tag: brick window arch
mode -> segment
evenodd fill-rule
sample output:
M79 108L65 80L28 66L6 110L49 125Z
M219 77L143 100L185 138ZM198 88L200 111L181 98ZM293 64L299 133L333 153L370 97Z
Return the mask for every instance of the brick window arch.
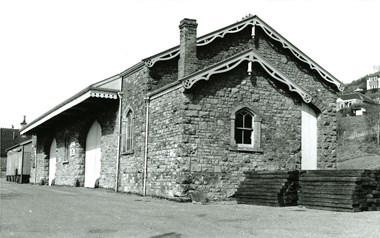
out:
M260 115L248 106L243 105L235 108L231 113L230 119L231 121L230 146L230 149L234 150L245 151L261 151L261 119Z
M122 153L133 153L134 139L134 115L133 110L129 107L128 106L123 115L122 128Z

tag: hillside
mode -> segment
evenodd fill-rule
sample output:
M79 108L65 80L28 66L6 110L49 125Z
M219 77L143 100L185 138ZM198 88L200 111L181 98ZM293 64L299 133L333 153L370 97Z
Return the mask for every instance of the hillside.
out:
M346 84L346 89L345 87L344 93L347 93L352 92L358 88L360 88L366 91L366 84L367 76L365 76L361 78L353 81L350 83Z
M367 78L373 76L375 76L380 77L380 71L378 71L378 72L364 76L358 79L353 81L350 83L346 84L346 87L343 93L345 94L353 92L357 89L359 88L364 90L362 93L371 99L380 98L380 89L377 89L367 90Z
M371 129L368 128L368 123L364 116L357 117L353 116L342 117L338 115L338 146L336 151L337 157L337 169L369 169L380 168L380 148L376 144L376 137Z

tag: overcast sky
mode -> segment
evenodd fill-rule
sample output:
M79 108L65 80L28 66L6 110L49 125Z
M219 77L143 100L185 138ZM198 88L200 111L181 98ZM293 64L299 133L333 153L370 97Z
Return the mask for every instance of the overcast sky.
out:
M110 0L64 0L60 1L48 0L0 0L0 127L20 127L23 115L27 115L27 122L30 122L56 105L91 84L119 73L145 58L170 48L179 44L179 21L184 18L195 18L198 23L198 37L205 34L236 22L250 13L258 16L307 55L341 81L347 83L374 72L374 65L380 65L380 13L380 0L329 0L325 1L303 0L220 0L216 1L198 0L126 0L122 1Z

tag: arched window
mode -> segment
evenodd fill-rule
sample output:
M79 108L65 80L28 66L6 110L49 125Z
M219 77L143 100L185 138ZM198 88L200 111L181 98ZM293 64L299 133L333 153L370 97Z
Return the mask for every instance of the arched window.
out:
M250 114L247 110L243 109L236 113L235 122L235 140L237 144L242 145L253 145L254 140L252 139L254 130L253 125L253 121L254 115Z
M126 111L126 112L123 117L123 121L122 126L123 124L122 131L122 152L127 153L132 153L133 151L133 124L134 126L133 117L133 112L129 107Z
M261 136L261 117L249 107L245 106L239 106L232 111L231 116L231 135L230 149L234 150L251 151L261 151L261 144L260 140Z

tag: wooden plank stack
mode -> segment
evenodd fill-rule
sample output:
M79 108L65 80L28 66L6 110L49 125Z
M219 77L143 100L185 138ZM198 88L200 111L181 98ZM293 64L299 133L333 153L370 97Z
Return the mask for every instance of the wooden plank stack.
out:
M355 212L366 211L380 211L380 170L313 170L311 171L304 171L300 173L299 180L299 197L298 204L304 207L316 209L339 211L351 211Z
M299 171L254 171L252 172L246 172L244 181L241 182L235 194L236 198L238 204L248 204L272 206L296 206L298 198L298 181Z

